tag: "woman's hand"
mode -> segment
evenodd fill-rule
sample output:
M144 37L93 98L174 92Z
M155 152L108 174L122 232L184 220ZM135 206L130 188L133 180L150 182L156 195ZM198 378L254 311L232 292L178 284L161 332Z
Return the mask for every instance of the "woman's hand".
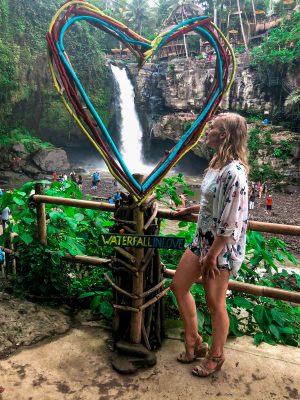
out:
M200 207L200 205L198 204L196 205L191 206L184 208L179 208L175 210L177 211L173 211L172 216L176 217L185 216L195 213L199 213Z
M172 216L176 217L185 216L191 214L190 209L189 211L189 207L185 208L179 208L172 212Z
M217 257L206 255L205 257L199 260L202 270L202 276L206 279L212 278L213 280L218 275L220 275L220 271L217 266Z

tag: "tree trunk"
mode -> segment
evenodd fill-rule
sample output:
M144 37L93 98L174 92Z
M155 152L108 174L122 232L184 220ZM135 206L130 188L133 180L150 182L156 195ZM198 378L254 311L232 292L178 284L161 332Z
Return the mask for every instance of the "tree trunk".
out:
M239 15L241 31L245 47L246 52L249 52L248 46L246 40L243 24L242 17L241 13L240 4L239 0L237 0L237 4Z
M253 12L255 27L257 23L256 16L256 11L255 7L254 0L251 0L252 4L252 5Z

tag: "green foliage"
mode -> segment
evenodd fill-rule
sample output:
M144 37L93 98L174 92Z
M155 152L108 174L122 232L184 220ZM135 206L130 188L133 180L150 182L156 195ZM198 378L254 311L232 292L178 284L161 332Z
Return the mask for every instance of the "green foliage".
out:
M286 18L280 26L270 30L268 36L261 45L253 48L251 52L252 60L252 65L257 66L262 79L270 78L270 66L272 69L272 75L276 75L282 77L284 77L289 66L299 57L300 47L300 34L299 30L300 16L300 12L295 12L290 19Z
M168 206L171 199L176 205L180 205L181 201L177 194L178 190L179 192L178 186L180 186L181 193L183 193L187 196L191 196L195 193L191 191L188 186L184 179L183 174L179 174L173 177L163 179L161 184L157 185L156 192L157 199Z
M13 50L0 38L0 102L4 102L10 98L11 92L15 89L16 85L15 79L16 71L16 67L15 63Z
M48 142L44 142L38 138L31 132L25 129L16 128L16 129L11 130L8 134L4 134L0 136L0 146L6 147L10 147L15 144L19 143L23 144L28 153L31 153L39 149L53 148L54 146Z
M52 17L61 5L61 0L46 2L39 0L26 0L13 2L4 0L0 4L0 27L1 31L0 48L0 115L1 123L10 128L23 125L35 129L37 133L42 129L62 131L72 125L71 118L58 99L53 86L47 59L47 52L45 36ZM111 84L110 69L105 63L103 52L110 48L111 41L109 36L83 21L72 26L66 36L65 45L75 70L96 107L106 123L110 121L112 114L109 106L111 102L110 93ZM27 111L35 107L34 119L31 112ZM25 112L21 112L24 108L24 102L27 108ZM99 6L99 1L90 1Z
M285 160L290 157L291 157L293 148L291 144L288 141L282 140L279 145L279 146L274 152L274 156L277 158L282 158L280 159Z
M276 182L282 178L280 174L269 164L265 164L259 165L257 160L253 160L251 163L249 178L252 181L259 181L263 182L267 180L267 181L271 181Z
M106 269L96 269L91 266L87 266L83 274L74 264L61 260L65 252L72 255L83 254L100 257L108 257L112 249L100 247L98 243L99 232L107 232L109 227L113 224L108 213L94 210L87 210L65 206L46 205L47 235L47 246L39 245L38 242L36 222L36 208L31 208L28 202L28 196L34 187L35 182L29 182L19 189L12 192L6 192L1 200L1 208L8 206L12 213L12 222L6 229L5 233L0 238L0 244L4 245L10 233L13 232L17 234L13 239L16 249L21 255L18 264L18 283L25 291L38 295L48 296L75 297L94 291L97 298L102 291L101 297L107 301L111 298L110 290L103 276ZM52 196L82 199L82 194L76 183L69 181L62 183L54 182L50 185L46 180L45 194ZM95 311L102 311L107 317L109 306L97 305L93 302Z

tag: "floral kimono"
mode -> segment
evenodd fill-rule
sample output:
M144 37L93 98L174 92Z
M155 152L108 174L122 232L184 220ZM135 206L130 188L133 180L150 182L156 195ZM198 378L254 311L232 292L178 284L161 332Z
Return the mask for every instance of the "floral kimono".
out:
M245 253L246 235L248 212L248 188L246 171L243 165L239 161L234 160L220 170L209 169L204 178L201 188L200 208L197 225L197 231L192 244L189 248L202 258L206 255L216 236L224 236L230 238L218 257L218 267L221 269L230 270L232 275L236 276L239 269L243 261Z

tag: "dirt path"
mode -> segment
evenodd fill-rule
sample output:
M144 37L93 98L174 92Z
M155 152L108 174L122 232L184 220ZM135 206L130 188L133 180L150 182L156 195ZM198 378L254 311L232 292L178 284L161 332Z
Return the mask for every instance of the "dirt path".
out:
M178 364L175 356L182 348L182 343L176 338L165 340L162 347L157 353L157 363L154 367L139 371L134 375L120 375L110 368L112 353L109 349L110 333L98 327L80 327L72 330L63 336L51 339L22 350L8 359L1 361L0 374L0 381L5 390L0 396L0 400L110 400L114 399L127 400L154 400L158 399L171 400L187 399L192 400L221 398L234 400L247 399L262 399L266 400L299 399L300 387L300 350L291 347L262 345L256 348L247 337L228 341L226 348L227 360L222 371L206 379L201 379L191 375L191 366Z

